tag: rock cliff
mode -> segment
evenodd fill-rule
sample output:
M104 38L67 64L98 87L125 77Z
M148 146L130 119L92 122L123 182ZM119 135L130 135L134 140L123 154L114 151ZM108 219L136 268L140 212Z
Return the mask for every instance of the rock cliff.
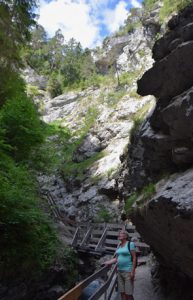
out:
M68 170L68 166L64 164L64 168L62 172L58 172L50 176L43 174L39 174L39 181L42 190L50 192L54 198L61 212L70 217L76 216L76 220L86 221L95 219L96 220L100 214L106 212L111 220L117 221L120 217L120 204L118 198L117 179L122 163L120 157L123 156L129 142L129 137L131 129L133 125L135 115L141 111L148 112L154 104L154 99L148 95L142 99L136 98L130 94L132 89L132 86L119 89L115 87L90 89L82 92L71 92L47 101L45 105L45 112L43 119L47 122L57 120L61 127L67 127L70 131L72 136L69 142L69 146L75 142L81 140L75 148L72 147L72 159L71 164L76 168L72 170ZM91 117L92 123L85 132L85 125ZM61 153L64 157L65 161L65 153ZM83 133L84 137L80 138Z
M142 95L146 95L150 94L156 96L157 102L154 111L141 126L135 137L134 143L130 151L128 159L129 173L125 179L125 183L129 181L130 187L130 191L135 189L139 190L150 182L156 183L154 195L146 199L139 197L136 203L136 207L133 215L133 219L138 229L153 249L162 265L176 276L178 275L189 280L193 280L193 197L192 180L193 172L192 168L193 158L193 127L192 123L193 103L192 89L193 83L193 33L192 29L193 11L193 5L190 5L181 12L178 16L174 16L168 23L169 30L161 39L156 42L153 48L153 55L155 62L152 68L146 72L138 82L138 93ZM183 299L193 299L191 290L186 298L184 293Z
M101 72L105 75L112 64L116 64L117 72L119 76L127 71L130 77L125 85L117 86L116 80L107 86L91 88L80 92L69 92L52 99L45 99L43 106L43 120L49 123L55 121L59 122L61 127L68 127L73 136L71 141L79 139L91 114L93 119L92 123L76 149L73 149L72 162L77 164L77 169L72 172L67 173L64 162L64 170L62 175L58 172L49 177L44 174L39 174L39 181L42 190L51 192L61 212L70 217L76 216L76 219L84 221L95 220L101 215L108 217L109 221L116 221L120 219L120 212L124 205L120 198L120 194L119 172L122 166L128 144L130 143L130 133L136 118L140 118L150 111L154 104L154 97L148 96L143 98L136 94L136 81L142 74L146 70L152 66L153 60L150 55L153 42L156 35L160 30L157 14L158 6L155 11L144 16L142 11L138 11L135 22L140 20L139 24L126 34L122 36L115 36L105 40L102 50L93 52L96 64ZM90 163L79 176L79 166L85 164Z

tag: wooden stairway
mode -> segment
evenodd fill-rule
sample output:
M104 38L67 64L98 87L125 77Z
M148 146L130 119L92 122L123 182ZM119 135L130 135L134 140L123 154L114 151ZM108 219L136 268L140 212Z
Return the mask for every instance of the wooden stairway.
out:
M119 242L117 238L120 230L123 229L127 230L130 239L135 241L135 244L138 252L142 255L146 255L149 251L149 246L141 240L140 234L136 230L134 225L128 225L130 224L125 225L108 223L90 223L92 224L78 226L73 237L72 242L72 246L76 248L80 252L86 252L89 254L94 254L100 256L107 254L114 254Z

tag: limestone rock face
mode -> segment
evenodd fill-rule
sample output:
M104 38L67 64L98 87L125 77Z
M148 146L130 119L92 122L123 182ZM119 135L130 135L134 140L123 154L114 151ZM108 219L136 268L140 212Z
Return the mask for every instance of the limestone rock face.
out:
M121 84L117 86L118 80L112 81L108 87L101 87L95 86L82 91L78 91L68 92L52 99L46 98L42 106L43 108L42 117L43 121L49 123L55 121L59 122L61 127L67 127L72 137L70 141L78 139L77 132L81 132L87 125L93 115L96 115L92 125L83 135L81 141L76 148L72 150L72 163L77 163L77 169L68 175L65 174L65 166L60 167L63 171L63 177L59 174L54 174L48 177L41 173L38 178L42 190L49 191L57 202L57 205L62 213L70 217L75 216L77 220L86 221L95 219L101 210L101 206L106 209L112 217L112 221L116 221L120 219L120 211L123 205L119 198L119 172L123 163L122 159L130 142L130 133L134 123L134 119L138 111L144 115L143 110L148 111L154 104L154 98L150 96L142 98L136 93L136 81L143 72L152 66L153 61L151 54L152 41L160 30L160 26L158 16L159 4L154 11L145 13L140 9L132 15L133 20L130 20L132 24L131 28L121 36L112 36L104 40L102 48L92 52L98 70L103 74L109 74L110 70L114 70L116 76L121 78L122 73L129 72L129 74L124 74ZM92 162L78 177L78 166L85 163ZM90 119L89 112L94 112Z
M130 96L130 88L126 88L122 91L123 95L120 99L116 98L117 87L97 89L88 89L82 92L70 92L55 98L47 101L45 105L45 114L42 119L47 122L51 122L57 120L61 122L61 126L67 126L72 133L76 134L84 128L85 119L89 112L93 107L97 108L97 116L92 126L82 140L80 144L72 153L72 160L76 163L81 163L89 159L96 157L88 168L85 169L83 174L82 179L78 178L76 170L69 177L64 179L58 174L48 176L41 174L38 178L40 185L42 191L50 192L56 203L61 213L69 217L76 217L76 220L87 221L96 219L101 209L107 209L113 221L117 221L120 215L118 195L117 180L122 163L120 158L125 151L129 142L130 131L133 125L133 117L135 113L147 105L153 105L152 97L147 96L140 100ZM113 104L110 102L112 95L115 99ZM103 96L101 102L101 94Z
M151 246L162 262L170 266L175 272L183 274L193 279L193 219L193 168L181 174L174 174L167 180L162 181L157 184L157 190L154 196L144 204L143 208L137 209L134 216L135 223L138 229L145 239Z
M116 64L116 68L119 75L125 72L135 72L142 69L145 65L145 69L147 69L152 65L153 61L151 57L151 49L153 45L153 41L156 35L162 30L159 21L159 15L160 3L157 3L154 10L145 12L141 9L137 9L135 14L131 17L131 23L135 24L133 28L123 35L121 36L115 36L107 38L103 43L103 47L99 53L93 51L93 56L95 60L96 64L98 68L103 74L107 74L112 64Z
M152 94L153 95L160 99L170 99L175 96L179 94L193 85L193 41L188 41L180 45L172 52L161 60L155 63L152 69L151 69L145 73L141 80L138 81L138 93L142 95Z
M141 126L140 130L136 136L134 144L130 152L131 157L130 172L133 178L139 178L143 172L144 180L133 180L134 187L140 188L149 182L158 180L164 173L168 173L174 172L180 169L188 168L193 161L192 111L193 107L192 89L193 83L193 37L190 32L192 27L191 17L193 12L193 6L191 5L182 13L175 17L169 22L171 29L164 37L157 41L154 50L154 56L157 60L151 69L146 72L138 82L138 91L141 95L154 94L157 98L157 103L154 110L145 123ZM171 49L170 45L173 41L176 46ZM180 37L180 42L175 40ZM172 22L177 22L175 26ZM186 33L184 38L184 31Z
M156 61L150 70L148 70L138 82L138 92L142 95L152 94L156 96L157 102L154 109L147 119L139 128L133 139L133 144L130 148L127 160L127 171L122 177L122 187L124 195L129 191L123 188L129 186L130 193L136 189L140 190L151 182L156 182L156 193L143 202L139 198L133 214L133 218L138 230L150 245L163 267L169 269L175 276L179 275L193 281L193 257L192 253L193 241L193 190L192 186L193 172L192 166L193 162L193 87L193 36L192 31L193 5L190 5L177 16L173 17L169 24L170 31L157 41L153 49L153 56ZM165 179L160 182L160 177Z
M34 86L36 86L41 90L45 90L47 85L47 81L48 81L46 77L39 75L31 68L29 67L24 70L23 75L25 79L26 83L30 84Z

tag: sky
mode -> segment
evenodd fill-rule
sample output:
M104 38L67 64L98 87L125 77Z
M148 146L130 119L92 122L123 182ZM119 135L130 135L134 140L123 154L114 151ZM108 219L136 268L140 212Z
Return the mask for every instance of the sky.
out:
M124 24L124 20L127 18L130 8L135 7L140 7L143 0L71 0L40 0L40 5L38 13L39 15L38 23L44 27L47 32L49 37L52 37L60 27L66 41L73 37L80 42L83 47L93 48L100 44L105 37L110 35L114 32L119 29L120 26Z

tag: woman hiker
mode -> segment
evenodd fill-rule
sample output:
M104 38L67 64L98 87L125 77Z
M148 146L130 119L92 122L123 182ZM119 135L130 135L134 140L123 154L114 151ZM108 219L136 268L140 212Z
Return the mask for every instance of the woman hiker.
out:
M117 267L118 287L118 291L120 292L121 296L121 300L134 300L133 296L134 282L135 275L136 259L136 253L135 246L133 242L128 242L128 232L124 230L120 230L118 238L120 241L120 243L116 251L116 257L109 260L104 263L106 265L112 265L113 263L117 263Z

